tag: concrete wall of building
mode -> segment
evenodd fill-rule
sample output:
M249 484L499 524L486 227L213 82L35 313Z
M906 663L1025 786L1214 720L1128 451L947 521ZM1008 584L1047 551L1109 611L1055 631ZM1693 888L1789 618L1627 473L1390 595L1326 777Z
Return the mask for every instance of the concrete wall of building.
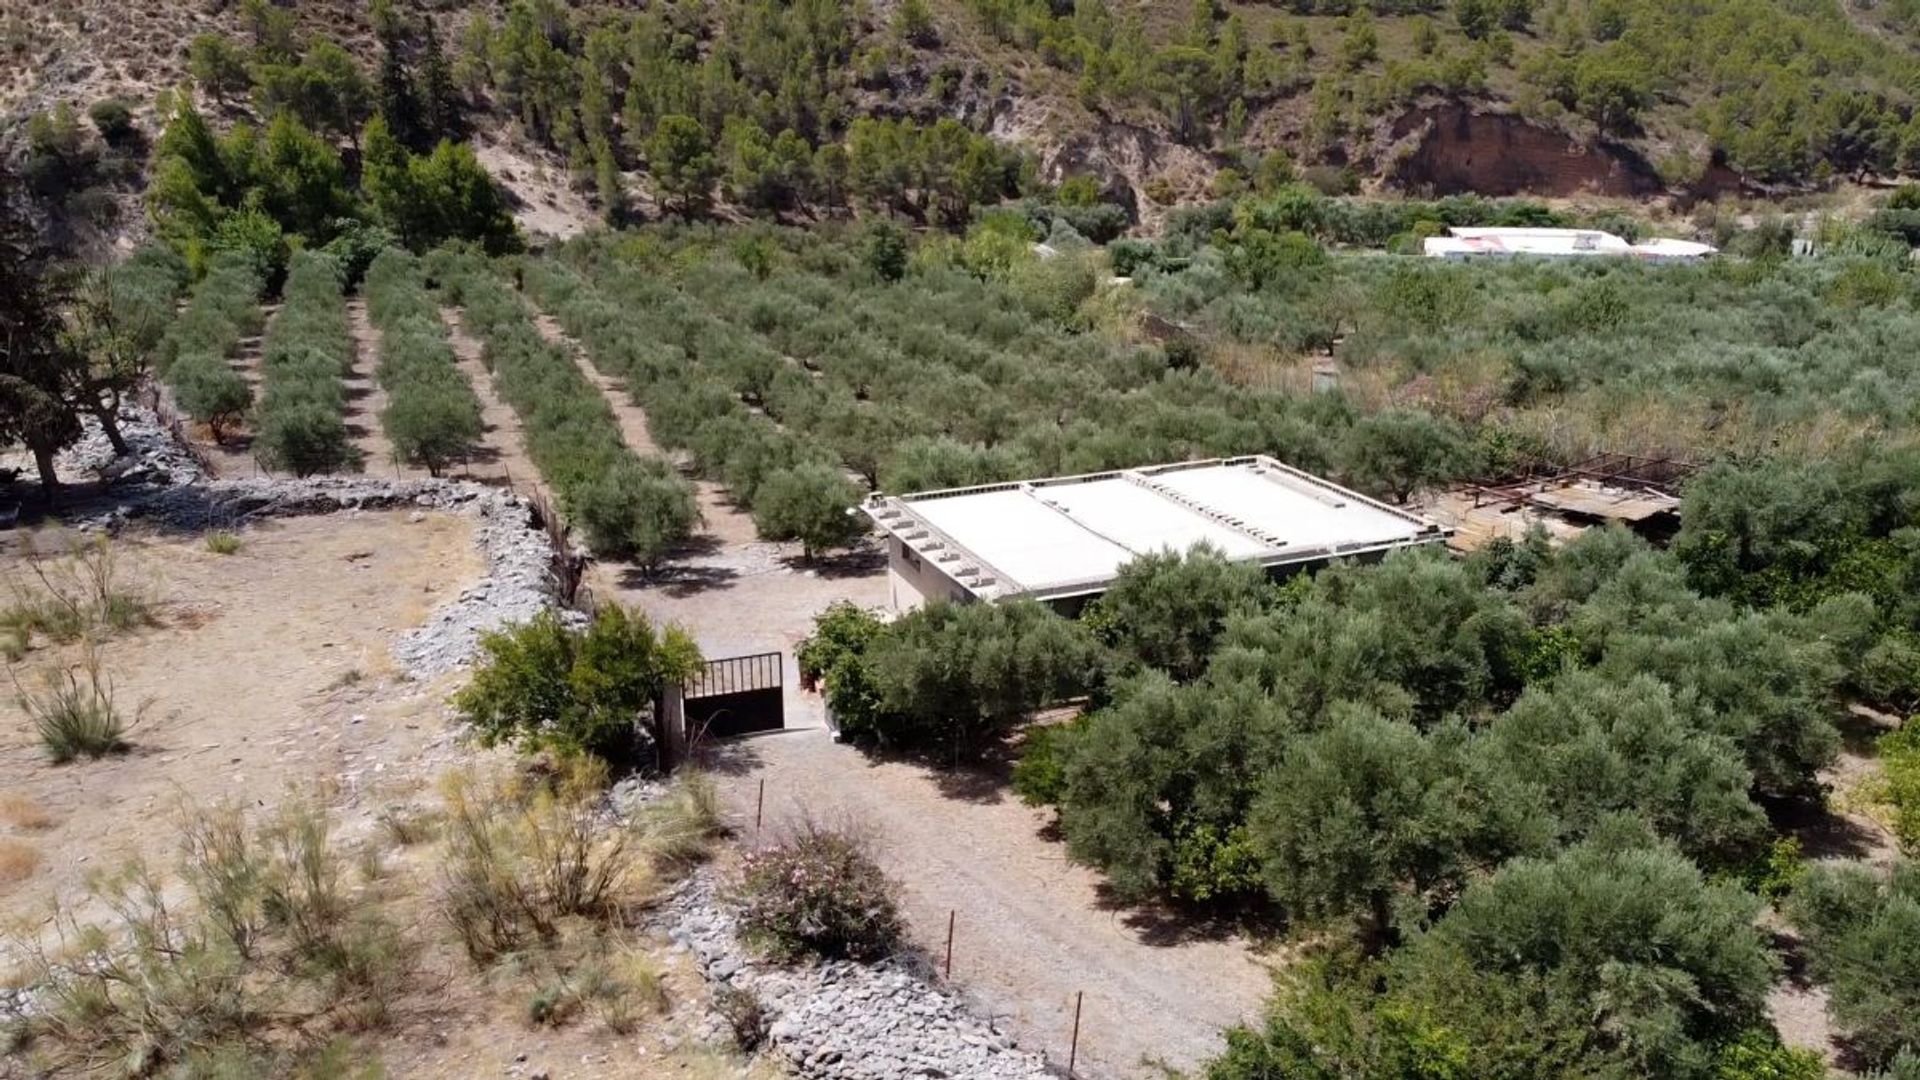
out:
M933 599L945 599L957 602L968 602L972 595L930 560L921 556L897 538L888 538L889 560L888 577L893 610L905 612L916 609Z

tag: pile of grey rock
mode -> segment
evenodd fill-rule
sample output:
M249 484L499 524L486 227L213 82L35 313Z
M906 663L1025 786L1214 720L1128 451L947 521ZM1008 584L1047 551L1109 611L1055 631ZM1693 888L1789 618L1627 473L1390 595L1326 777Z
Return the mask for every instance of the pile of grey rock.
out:
M689 877L666 906L664 914L670 939L691 953L707 981L753 997L767 1022L765 1040L800 1076L820 1080L893 1080L897 1078L966 1078L973 1080L1027 1080L1051 1075L1042 1056L1024 1051L991 1021L980 1017L957 995L937 986L908 960L889 960L867 965L844 960L785 967L758 959L740 942L732 910L718 894L710 870ZM728 1022L715 1015L707 1020L709 1039L723 1037Z
M146 484L161 487L198 483L208 478L199 462L181 445L150 410L130 402L123 403L118 418L121 435L129 450L123 455L116 452L101 425L90 415L81 416L83 437L56 456L56 468L63 476L96 475L126 483Z

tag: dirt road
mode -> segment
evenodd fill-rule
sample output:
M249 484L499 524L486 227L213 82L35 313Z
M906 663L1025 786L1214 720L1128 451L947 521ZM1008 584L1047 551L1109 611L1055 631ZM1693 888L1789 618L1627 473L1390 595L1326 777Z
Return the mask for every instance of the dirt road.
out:
M1236 936L1199 933L1184 923L1104 902L1098 874L1068 862L1063 845L1048 838L1050 814L1027 807L1003 787L909 763L874 761L859 751L834 743L823 728L811 727L734 743L727 752L725 790L750 839L759 782L765 779L767 833L804 814L868 830L888 871L900 882L914 942L935 957L943 953L949 911L955 922L954 978L990 1012L1009 1021L1021 1044L1065 1064L1077 991L1085 993L1078 1058L1078 1075L1116 1078L1160 1075L1155 1064L1192 1069L1220 1049L1222 1029L1240 1019L1254 1019L1270 987L1269 974Z

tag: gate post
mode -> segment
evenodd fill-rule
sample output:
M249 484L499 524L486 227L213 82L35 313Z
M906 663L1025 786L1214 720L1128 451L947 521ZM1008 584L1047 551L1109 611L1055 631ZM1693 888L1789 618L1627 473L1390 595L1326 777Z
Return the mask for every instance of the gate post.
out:
M662 772L671 772L688 754L684 694L682 687L677 684L668 684L662 691L659 708Z

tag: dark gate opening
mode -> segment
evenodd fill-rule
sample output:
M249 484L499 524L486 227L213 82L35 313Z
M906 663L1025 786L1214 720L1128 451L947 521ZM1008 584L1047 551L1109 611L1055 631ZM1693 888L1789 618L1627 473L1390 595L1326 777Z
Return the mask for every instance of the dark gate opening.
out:
M683 685L683 702L686 734L689 742L713 738L724 738L784 728L784 654L773 652L706 661L701 670Z

